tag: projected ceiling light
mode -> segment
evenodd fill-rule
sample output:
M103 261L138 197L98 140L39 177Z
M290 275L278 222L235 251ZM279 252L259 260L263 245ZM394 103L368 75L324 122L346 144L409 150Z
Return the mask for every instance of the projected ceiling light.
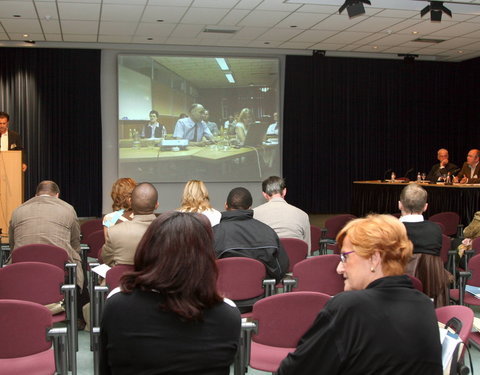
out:
M221 69L221 70L225 71L229 71L230 69L224 58L215 58L215 59L217 63Z
M452 13L449 9L444 6L442 1L430 1L430 5L428 5L423 9L422 9L420 13L421 17L422 17L429 12L430 12L431 23L432 22L441 22L442 14L443 12L451 17L452 17Z
M235 83L235 80L232 74L230 73L225 73L226 79L227 77L228 82L233 83Z
M347 9L347 12L350 19L361 15L365 14L364 4L366 4L371 5L371 4L370 0L345 0L345 2L339 9L339 14L341 14L343 10Z

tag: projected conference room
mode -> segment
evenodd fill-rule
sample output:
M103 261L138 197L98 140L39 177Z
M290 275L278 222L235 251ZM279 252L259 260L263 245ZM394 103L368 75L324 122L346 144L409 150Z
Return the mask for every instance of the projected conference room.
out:
M280 155L281 123L279 117L279 61L275 58L263 58L186 56L118 55L119 122L119 175L154 182L182 182L194 178L214 182L239 181L259 181L273 174L280 174Z

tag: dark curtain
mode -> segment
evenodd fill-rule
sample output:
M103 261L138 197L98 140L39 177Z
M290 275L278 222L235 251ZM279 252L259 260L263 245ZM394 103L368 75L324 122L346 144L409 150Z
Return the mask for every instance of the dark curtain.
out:
M100 84L100 67L101 51L95 50L5 48L1 48L0 69L0 110L10 113L10 128L19 132L23 139L28 167L25 177L25 199L32 197L39 181L47 179L55 181L60 186L61 198L74 206L79 216L97 216L101 215L102 199L101 121Z
M480 65L480 59L459 63L450 63L417 61L409 65L400 60L387 60L344 58L331 58L315 54L311 56L287 56L284 113L283 173L287 180L289 201L311 213L338 213L350 211L352 180L382 179L385 171L391 167L400 178L412 167L410 178L415 178L417 172L427 172L436 161L436 151L443 146L450 151L450 160L461 166L470 148L480 148L478 73Z

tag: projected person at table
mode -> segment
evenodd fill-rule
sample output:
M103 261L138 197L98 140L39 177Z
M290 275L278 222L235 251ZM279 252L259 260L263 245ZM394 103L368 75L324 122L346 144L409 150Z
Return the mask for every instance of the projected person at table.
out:
M177 120L173 136L178 139L188 139L190 145L204 145L203 137L213 142L213 136L210 130L204 121L203 121L205 109L201 104L195 103L191 105L189 112L189 117Z
M141 134L141 138L150 138L148 139L157 138L161 138L165 137L166 133L166 128L158 122L159 114L155 109L149 112L150 121L146 124L144 126Z

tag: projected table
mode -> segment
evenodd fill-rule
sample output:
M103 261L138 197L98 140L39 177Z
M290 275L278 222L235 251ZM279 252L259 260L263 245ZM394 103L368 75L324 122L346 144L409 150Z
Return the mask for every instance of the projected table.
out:
M436 185L424 184L420 184L428 193L428 209L425 215L430 216L439 212L452 211L457 212L460 216L463 224L468 225L473 218L475 212L480 210L480 185L462 185L458 184L452 185L434 184ZM364 216L370 212L383 213L394 213L399 212L398 206L398 202L401 190L407 185L404 183L400 183L381 182L377 180L373 181L356 181L353 183L352 196L352 213L358 216Z
M152 144L145 147L119 147L119 160L120 174L143 180L147 177L150 181L161 182L182 182L192 178L206 179L212 181L258 181L266 177L265 174L270 172L271 163L269 159L274 154L273 150L279 146L275 144L271 145L267 144L259 147L245 147L237 148L224 146L217 144L202 147L196 146L189 146L186 150L172 151L161 151Z

